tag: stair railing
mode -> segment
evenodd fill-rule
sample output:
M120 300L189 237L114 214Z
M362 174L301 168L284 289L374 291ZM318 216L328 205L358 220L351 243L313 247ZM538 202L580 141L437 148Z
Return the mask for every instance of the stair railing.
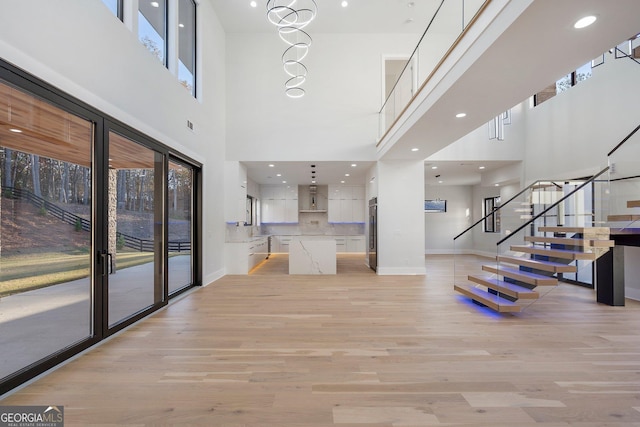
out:
M605 168L586 180L570 181L564 183L555 200L546 205L534 207L530 218L518 225L514 223L514 227L505 230L505 236L496 242L495 252L497 269L510 268L516 263L508 261L512 258L523 258L538 261L555 263L555 271L539 271L534 267L520 266L516 268L523 272L533 272L555 278L575 282L592 288L594 282L592 264L601 253L601 249L595 248L589 250L593 255L593 259L553 257L526 253L519 246L527 246L528 237L563 237L567 239L579 239L583 237L582 230L590 228L589 232L599 229L593 227L603 226L608 209L607 196L609 189L608 176L609 166ZM555 244L544 243L541 248L568 250L577 250L579 245ZM554 288L541 286L539 299L532 300L523 309L543 297ZM562 226L562 232L556 228Z
M441 0L433 16L392 88L389 92L379 112L379 141L383 140L388 131L402 114L413 99L444 61L468 29L492 0L467 0L451 1Z
M609 176L610 182L609 207L609 214L607 221L612 233L627 241L634 240L636 245L640 240L640 229L638 225L640 218L640 124L634 130L608 153Z
M545 208L559 198L559 191L564 183L559 181L545 180L538 180L529 185L507 200L498 204L491 210L486 210L484 216L453 238L454 257L453 258L455 283L460 283L467 280L465 273L469 271L468 262L475 262L475 257L470 258L468 254L473 254L488 257L494 257L496 242L508 234L509 230L515 228L524 221L532 217L533 213Z

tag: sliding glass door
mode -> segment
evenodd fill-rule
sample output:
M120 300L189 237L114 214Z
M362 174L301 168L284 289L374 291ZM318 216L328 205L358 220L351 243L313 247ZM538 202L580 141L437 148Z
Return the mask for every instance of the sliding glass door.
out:
M167 304L169 297L201 282L201 255L197 229L200 225L196 187L200 179L200 166L161 143L148 137L0 60L0 391L1 395Z
M110 328L143 311L164 302L164 201L164 155L114 131L108 133L108 204L103 214L108 225L106 254L103 255L104 267L108 272L108 324Z
M169 160L168 186L168 280L169 294L173 294L186 287L193 285L194 281L194 262L192 249L193 235L193 224L194 174L194 170L192 166L176 160Z
M93 297L92 262L93 210L92 203L94 123L0 80L0 269L0 379L6 378L53 354L61 352L93 335Z

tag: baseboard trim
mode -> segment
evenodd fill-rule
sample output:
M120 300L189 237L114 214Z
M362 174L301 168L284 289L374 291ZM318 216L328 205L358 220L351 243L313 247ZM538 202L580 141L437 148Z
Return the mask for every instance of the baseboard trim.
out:
M383 267L377 266L377 274L380 275L426 275L426 267Z
M626 288L625 286L625 298L632 299L630 300L640 301L640 289L632 288L627 286Z
M203 282L203 286L207 286L224 277L224 269L221 269L209 274L208 274Z
M425 250L425 255L474 255L489 258L496 258L496 253L489 252L470 249L465 249L457 250L445 249L439 250Z

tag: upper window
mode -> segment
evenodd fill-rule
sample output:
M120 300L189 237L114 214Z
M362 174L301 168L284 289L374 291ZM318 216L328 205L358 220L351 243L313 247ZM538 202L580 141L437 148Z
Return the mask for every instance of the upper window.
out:
M592 76L592 70L591 61L571 73L567 74L551 85L534 95L534 105L538 105L560 93L565 91Z
M138 37L145 47L166 66L166 43L167 39L166 34L167 23L166 0L140 0L138 11Z
M112 13L115 16L122 20L122 0L102 0L103 2L108 8Z
M196 22L196 5L194 0L179 0L178 19L178 78L181 84L195 97L195 68Z

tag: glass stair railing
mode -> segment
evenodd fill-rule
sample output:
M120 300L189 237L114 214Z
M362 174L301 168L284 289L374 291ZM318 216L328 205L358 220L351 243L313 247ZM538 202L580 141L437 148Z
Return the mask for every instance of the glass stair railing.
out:
M490 213L454 239L454 243L470 232L474 234L474 248L482 247L478 242L486 242L482 252L491 256L479 262L476 255L454 255L454 270L461 265L460 271L454 271L454 289L477 303L499 312L519 312L541 298L558 285L558 280L570 280L593 286L593 277L591 263L614 244L609 238L609 230L603 223L601 195L608 193L607 167L596 175L588 179L569 181L538 181L519 193L498 209ZM495 222L494 215L499 215L499 227L496 233L485 233L487 221ZM475 259L477 273L469 274L470 258Z
M623 243L635 246L640 246L640 125L632 131L630 135L611 151L608 156L610 188L609 193L609 214L607 218L607 223L616 239Z
M379 140L381 140L411 102L414 97L440 66L457 42L473 23L491 0L465 0L451 1L440 0L436 10L427 27L388 95L378 114L379 118Z

